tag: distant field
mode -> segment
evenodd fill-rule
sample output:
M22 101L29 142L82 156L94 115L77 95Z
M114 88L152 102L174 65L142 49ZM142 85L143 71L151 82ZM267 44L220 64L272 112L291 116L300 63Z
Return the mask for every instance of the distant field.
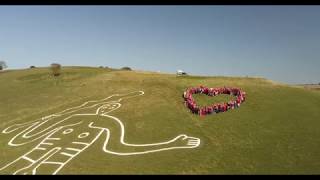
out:
M307 89L314 90L320 90L320 85L316 84L308 84L304 85L298 85L301 86Z
M171 139L180 134L184 134L201 139L201 143L199 147L192 149L177 149L146 154L127 156L119 156L103 152L102 148L105 141L101 138L62 168L57 174L253 174L320 174L320 91L316 91L274 83L265 79L257 78L176 76L168 74L135 72L136 71L116 71L111 69L76 67L65 67L60 77L54 78L49 75L49 69L43 68L16 70L0 74L0 132L12 125L30 122L40 118L81 104L87 101L101 99L117 93L125 93L142 90L144 95L121 101L121 107L109 114L118 118L125 124L125 141L135 144L153 143ZM228 86L239 87L247 93L247 98L240 108L223 113L201 117L191 114L183 104L182 93L187 87L202 85L209 87L219 87ZM40 143L41 139L22 146L9 146L8 141L16 135L12 133L5 134L0 134L1 157L0 168L16 159ZM227 96L216 98L200 95L196 95L197 100L203 105L226 100L231 97ZM61 146L68 146L72 140L72 137L60 135L63 139L59 142ZM51 165L39 169L40 174L52 173ZM0 170L1 174L13 173L15 167ZM110 130L117 138L119 134L116 126L110 126ZM115 149L119 149L118 139L110 144ZM102 126L108 126L109 120L98 120ZM18 165L24 166L22 161ZM30 168L25 171L31 173Z

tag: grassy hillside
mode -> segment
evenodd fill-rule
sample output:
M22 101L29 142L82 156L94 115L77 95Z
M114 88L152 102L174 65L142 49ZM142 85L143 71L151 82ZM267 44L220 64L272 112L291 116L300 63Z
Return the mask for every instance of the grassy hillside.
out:
M110 113L124 122L126 132L125 141L132 143L152 143L171 139L179 134L187 134L201 139L201 145L194 149L180 149L142 155L126 156L118 156L105 153L101 150L105 139L99 140L64 167L58 174L201 174L246 174L250 173L267 174L311 174L320 173L320 110L320 91L315 91L273 83L267 80L258 78L204 77L187 76L183 77L177 77L173 75L143 72L121 71L99 68L70 67L64 68L60 77L54 78L49 75L49 69L43 68L20 70L0 73L0 130L17 123L22 123L35 120L47 115L58 112L70 107L79 105L86 101L104 98L116 93L124 93L140 90L144 90L145 95L123 101L120 109ZM246 102L238 109L219 114L202 117L191 114L183 104L182 93L187 87L202 85L212 87L233 86L242 88L247 94ZM11 147L6 144L14 134L0 134L0 167L12 161L35 146L40 141L18 147ZM197 99L202 104L212 103L215 99L198 94ZM230 97L224 96L217 101L226 100ZM10 173L9 169L0 173ZM63 143L69 143L67 138Z

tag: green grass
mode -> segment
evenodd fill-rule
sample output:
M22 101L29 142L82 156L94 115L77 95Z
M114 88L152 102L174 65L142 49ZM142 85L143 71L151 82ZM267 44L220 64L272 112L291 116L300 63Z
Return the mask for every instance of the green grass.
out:
M117 156L104 153L101 149L104 139L100 140L65 166L58 174L208 174L320 174L320 110L320 92L279 84L260 78L214 77L194 77L190 76L178 77L174 75L131 71L117 71L100 68L68 67L62 69L62 76L54 78L49 75L49 70L45 68L26 69L0 73L0 130L16 123L24 123L80 104L86 101L102 98L117 93L124 93L137 90L144 90L146 95L124 101L122 107L111 114L123 120L126 130L126 141L132 143L151 143L170 139L179 134L185 134L201 138L201 144L198 148L167 151L149 154L132 156ZM209 87L217 87L230 86L239 87L247 93L246 100L240 108L223 113L201 117L191 114L183 104L182 93L187 87L202 85ZM11 147L6 144L13 134L0 134L1 158L0 165L1 167L24 153L36 144L17 147ZM198 102L203 105L228 100L231 96L208 97L204 95L195 95ZM60 143L67 144L68 138ZM47 173L45 168L42 173Z
M201 107L202 107L214 104L215 103L220 103L227 102L231 100L235 100L236 98L235 96L231 95L222 94L215 96L208 96L204 94L193 94L193 97L196 102L197 105Z

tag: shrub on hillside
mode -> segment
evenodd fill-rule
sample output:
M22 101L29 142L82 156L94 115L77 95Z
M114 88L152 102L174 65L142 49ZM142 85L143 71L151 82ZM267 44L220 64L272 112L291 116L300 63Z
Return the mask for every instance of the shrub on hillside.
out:
M30 69L35 68L37 67L34 66L30 66Z
M57 63L52 63L50 69L51 69L54 76L59 76L61 73L61 65Z
M0 70L2 70L6 68L7 68L6 62L4 61L0 61Z
M129 67L122 67L121 70L125 70L129 71L133 70Z

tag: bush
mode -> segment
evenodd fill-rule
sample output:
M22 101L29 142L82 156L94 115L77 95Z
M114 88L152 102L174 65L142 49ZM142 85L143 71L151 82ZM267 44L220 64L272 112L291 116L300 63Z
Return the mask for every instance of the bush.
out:
M37 67L34 66L30 66L30 69L35 68Z
M105 68L103 66L99 66L99 68Z
M129 67L122 67L121 70L125 70L129 71L133 70Z
M6 68L7 68L6 62L4 61L0 61L0 70L2 70Z
M52 63L50 69L51 69L54 76L59 76L61 73L61 65L57 63Z

